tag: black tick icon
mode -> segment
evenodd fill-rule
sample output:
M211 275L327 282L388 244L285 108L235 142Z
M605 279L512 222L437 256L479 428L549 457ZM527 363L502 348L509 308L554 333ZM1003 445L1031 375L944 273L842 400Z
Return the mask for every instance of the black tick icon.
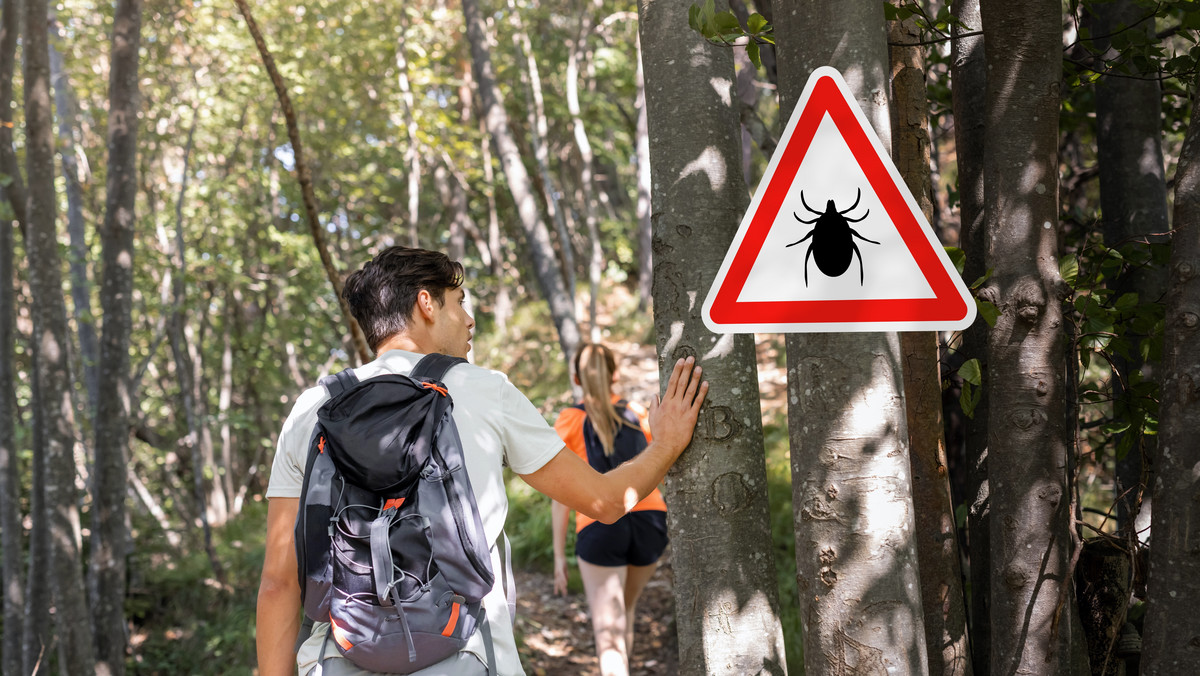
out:
M801 193L801 200L804 206L817 217L811 220L804 220L794 213L795 219L804 224L815 224L814 228L801 239L785 246L790 247L812 239L805 258L804 272L805 284L808 285L808 260L815 256L817 265L821 272L830 277L838 277L847 271L853 256L857 255L860 269L860 287L864 281L863 265L861 252L853 239L855 237L873 244L881 243L865 238L848 225L860 222L869 215L869 210L857 219L845 216L859 205L862 189L858 189L854 204L847 209L838 211L833 200L827 200L825 212L818 211L809 206Z

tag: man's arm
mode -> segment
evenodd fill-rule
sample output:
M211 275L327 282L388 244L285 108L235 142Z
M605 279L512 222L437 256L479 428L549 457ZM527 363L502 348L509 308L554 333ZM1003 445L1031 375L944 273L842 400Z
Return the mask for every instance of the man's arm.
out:
M533 488L568 507L605 523L614 523L657 487L670 467L691 441L700 409L708 389L708 382L701 382L701 369L695 366L693 357L677 361L668 382L662 401L651 405L649 419L654 441L639 455L607 473L598 473L574 453L564 449L537 471L520 476Z
M294 528L299 502L299 498L270 498L268 503L266 551L257 602L256 644L260 676L292 676L296 669L295 643L300 626L300 593L294 544Z

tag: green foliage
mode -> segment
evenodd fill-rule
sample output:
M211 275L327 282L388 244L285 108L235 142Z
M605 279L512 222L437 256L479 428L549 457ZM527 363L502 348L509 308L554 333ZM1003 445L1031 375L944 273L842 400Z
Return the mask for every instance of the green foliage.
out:
M1140 269L1165 266L1169 251L1166 243L1130 242L1115 249L1097 242L1090 242L1075 255L1065 256L1060 263L1060 270L1071 289L1066 318L1070 322L1078 368L1079 397L1084 418L1099 419L1087 441L1098 454L1107 450L1117 459L1124 457L1143 437L1157 434L1160 388L1157 382L1146 379L1139 370L1118 368L1119 363L1155 362L1161 359L1163 333L1165 324L1163 299L1142 299L1136 293L1114 291L1114 282Z
M714 0L705 0L703 5L692 5L689 9L689 26L710 42L730 46L744 43L747 50L747 55L756 68L762 68L760 48L760 44L774 44L773 28L761 14L755 13L748 17L747 24L743 27L734 13L729 10L716 13Z
M787 666L788 673L804 674L803 645L803 626L796 569L795 534L788 430L785 412L781 409L767 415L763 427L772 540L780 605L780 621L784 635Z
M131 581L126 613L133 626L131 634L133 654L127 665L130 674L186 673L202 675L251 674L255 663L254 631L257 590L265 547L266 501L250 503L237 519L214 531L214 543L228 577L228 586L222 586L214 578L202 545L194 542L181 554L168 548L162 537L139 537L130 562ZM154 528L153 524L135 524L135 534L139 528Z

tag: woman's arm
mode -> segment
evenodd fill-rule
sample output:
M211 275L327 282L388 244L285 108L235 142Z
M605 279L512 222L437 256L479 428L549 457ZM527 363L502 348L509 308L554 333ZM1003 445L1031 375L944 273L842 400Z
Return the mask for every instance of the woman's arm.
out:
M555 580L554 585L554 594L567 595L568 567L565 551L565 543L569 517L569 508L557 501L552 501L552 522L554 569Z

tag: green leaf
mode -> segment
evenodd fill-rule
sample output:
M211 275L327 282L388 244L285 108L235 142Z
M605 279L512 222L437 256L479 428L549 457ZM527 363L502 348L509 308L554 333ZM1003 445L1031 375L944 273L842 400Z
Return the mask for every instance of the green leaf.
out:
M14 180L12 176L2 172L0 172L0 187L7 187L12 184Z
M689 8L688 17L688 24L694 31L701 32L701 26L700 19L701 9L698 5L694 4Z
M994 327L1000 314L999 309L992 302L976 299L977 309L979 313L984 319L990 327Z
M965 528L968 514L967 504L961 503L955 509L955 520L957 528L961 529Z
M764 31L768 26L768 21L760 13L754 13L748 18L747 25L747 33L756 34Z
M714 20L714 24L717 29L717 32L723 35L728 35L732 34L739 37L743 34L739 21L732 11L727 10L715 15Z
M983 393L982 387L969 385L968 383L964 383L960 400L960 405L965 415L969 418L973 418L975 409L980 401Z
M957 247L944 247L944 249L960 276L964 272L966 256L964 251Z
M1118 298L1114 305L1114 308L1121 313L1128 313L1137 308L1139 301L1139 297L1137 293L1131 293L1127 293Z
M8 200L0 201L0 227L6 227L11 221L15 219L15 214Z
M963 363L958 370L958 374L966 382L977 386L981 386L982 380L981 366L978 358L973 358Z
M1072 254L1070 254L1061 258L1059 262L1059 270L1061 278L1070 286L1074 286L1078 276L1079 268L1079 264L1078 257Z
M747 56L751 61L755 68L762 68L760 48L757 42L752 41L747 46Z

